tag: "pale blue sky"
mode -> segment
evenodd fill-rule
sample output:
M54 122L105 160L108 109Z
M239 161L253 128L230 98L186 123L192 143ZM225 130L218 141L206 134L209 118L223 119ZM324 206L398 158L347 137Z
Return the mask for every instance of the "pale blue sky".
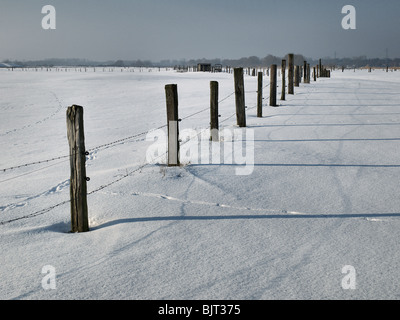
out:
M346 57L365 55L370 58L385 57L387 47L391 58L400 57L400 0L394 0L246 0L45 0L0 0L0 59L84 58L94 60L127 60L146 59L156 61L163 59L220 58L237 58L251 56L263 57L269 54L282 56L289 52L299 53L312 58L331 56ZM53 5L57 12L57 30L44 30L40 27L43 16L40 9L47 4ZM343 30L341 26L343 5L354 5L357 11L357 30Z

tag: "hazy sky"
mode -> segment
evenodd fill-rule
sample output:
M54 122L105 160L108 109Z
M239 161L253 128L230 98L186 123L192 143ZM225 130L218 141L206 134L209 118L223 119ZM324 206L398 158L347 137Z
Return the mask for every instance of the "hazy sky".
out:
M84 58L94 60L128 60L145 59L155 61L163 59L220 58L236 58L252 56L264 57L269 54L282 56L289 52L298 53L313 58L332 56L336 53L338 58L365 55L370 58L376 57L384 58L388 47L389 58L400 57L400 0L354 0L350 1L334 0L45 0L0 0L0 59ZM357 30L343 30L341 23L343 16L342 7L346 5L352 5L356 8ZM56 10L56 30L42 30L42 7L46 5L53 5Z

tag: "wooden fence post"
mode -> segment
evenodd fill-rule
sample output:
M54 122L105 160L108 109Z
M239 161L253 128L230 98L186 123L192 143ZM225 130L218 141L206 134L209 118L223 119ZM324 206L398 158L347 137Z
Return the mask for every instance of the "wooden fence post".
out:
M270 106L275 107L277 106L277 66L278 65L275 64L271 65L270 86Z
M306 83L307 83L308 76L307 73L308 69L307 71L307 61L304 61L303 70L303 82Z
M168 166L180 166L179 155L179 128L178 121L179 123L178 112L178 98L177 85L175 84L165 85L166 98L167 112L168 134Z
M246 123L245 102L244 79L243 76L243 68L235 68L234 71L235 93L236 107L237 125L240 127L246 127Z
M294 80L294 85L295 87L299 87L300 77L300 66L296 65L295 67L294 76L295 77Z
M288 94L294 94L294 54L289 54L288 57L289 62L288 79Z
M317 79L316 68L314 65L313 70L314 83Z
M257 117L263 117L263 112L262 108L263 100L263 72L258 72L258 81L257 100Z
M282 60L282 85L281 96L281 100L285 100L285 96L286 78L285 80L286 72L286 60Z
M210 136L210 140L215 142L219 141L219 111L218 104L219 90L219 86L218 82L214 81L211 81L210 84L210 131L211 129Z
M67 109L67 133L69 145L70 157L70 170L71 174L70 179L71 215L71 230L73 233L80 232L88 232L89 230L87 198L87 184L86 169L85 165L86 161L86 156L83 117L83 107L74 105Z
M319 76L322 77L323 77L322 61L322 59L319 59Z

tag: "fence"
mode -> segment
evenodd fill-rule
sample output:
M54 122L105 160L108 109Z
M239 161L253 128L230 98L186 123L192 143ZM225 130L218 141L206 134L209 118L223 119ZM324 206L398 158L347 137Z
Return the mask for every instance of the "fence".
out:
M263 117L263 100L269 99L269 106L277 107L277 65L271 65L270 68L259 71L255 68L245 71L250 76L258 76L257 91L245 91L244 84L244 69L227 67L224 71L234 74L235 91L227 95L223 99L219 99L219 84L215 81L210 81L210 106L180 119L178 112L178 89L176 84L165 85L165 90L167 110L167 123L154 129L168 128L168 146L167 153L158 156L161 157L167 156L169 166L180 166L179 151L181 142L179 138L179 122L206 111L210 111L210 126L205 130L210 130L210 141L219 141L219 125L227 121L236 115L236 124L240 127L246 127L246 111L257 108L257 117ZM81 106L73 105L67 109L67 131L69 146L69 154L0 169L0 172L5 172L46 163L53 163L58 160L64 160L60 163L50 164L43 168L36 170L8 179L0 181L0 183L19 178L63 163L69 160L71 172L70 179L70 199L56 204L28 215L0 222L1 225L24 219L32 218L47 213L56 208L69 203L71 207L71 232L85 232L89 231L87 196L92 195L121 181L149 165L145 164L125 173L120 177L87 193L87 182L91 180L86 175L86 157L91 152L115 146L126 141L130 141L148 134L150 130L142 132L107 143L89 149L85 148L83 109ZM288 76L286 76L286 60L282 60L281 71L282 78L281 95L281 101L286 100L286 84L288 80L288 94L294 94L294 87L300 79L300 69L302 68L303 80L305 84L310 83L310 67L305 60L303 67L294 65L293 54L289 54ZM219 105L235 94L236 111L220 122ZM320 65L314 67L314 82L319 76L330 77L330 72L323 67L320 60ZM245 94L257 93L257 104L251 108L245 107ZM266 71L270 76L270 82L264 85L263 78ZM263 92L269 85L270 93L268 97L263 97Z

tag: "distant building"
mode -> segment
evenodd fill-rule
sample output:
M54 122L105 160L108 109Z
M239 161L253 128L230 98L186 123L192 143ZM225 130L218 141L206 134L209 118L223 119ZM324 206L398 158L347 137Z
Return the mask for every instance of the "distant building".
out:
M211 70L211 64L205 63L199 63L197 66L197 71L202 72L210 72Z
M222 72L222 65L220 64L216 64L214 67L214 72Z

